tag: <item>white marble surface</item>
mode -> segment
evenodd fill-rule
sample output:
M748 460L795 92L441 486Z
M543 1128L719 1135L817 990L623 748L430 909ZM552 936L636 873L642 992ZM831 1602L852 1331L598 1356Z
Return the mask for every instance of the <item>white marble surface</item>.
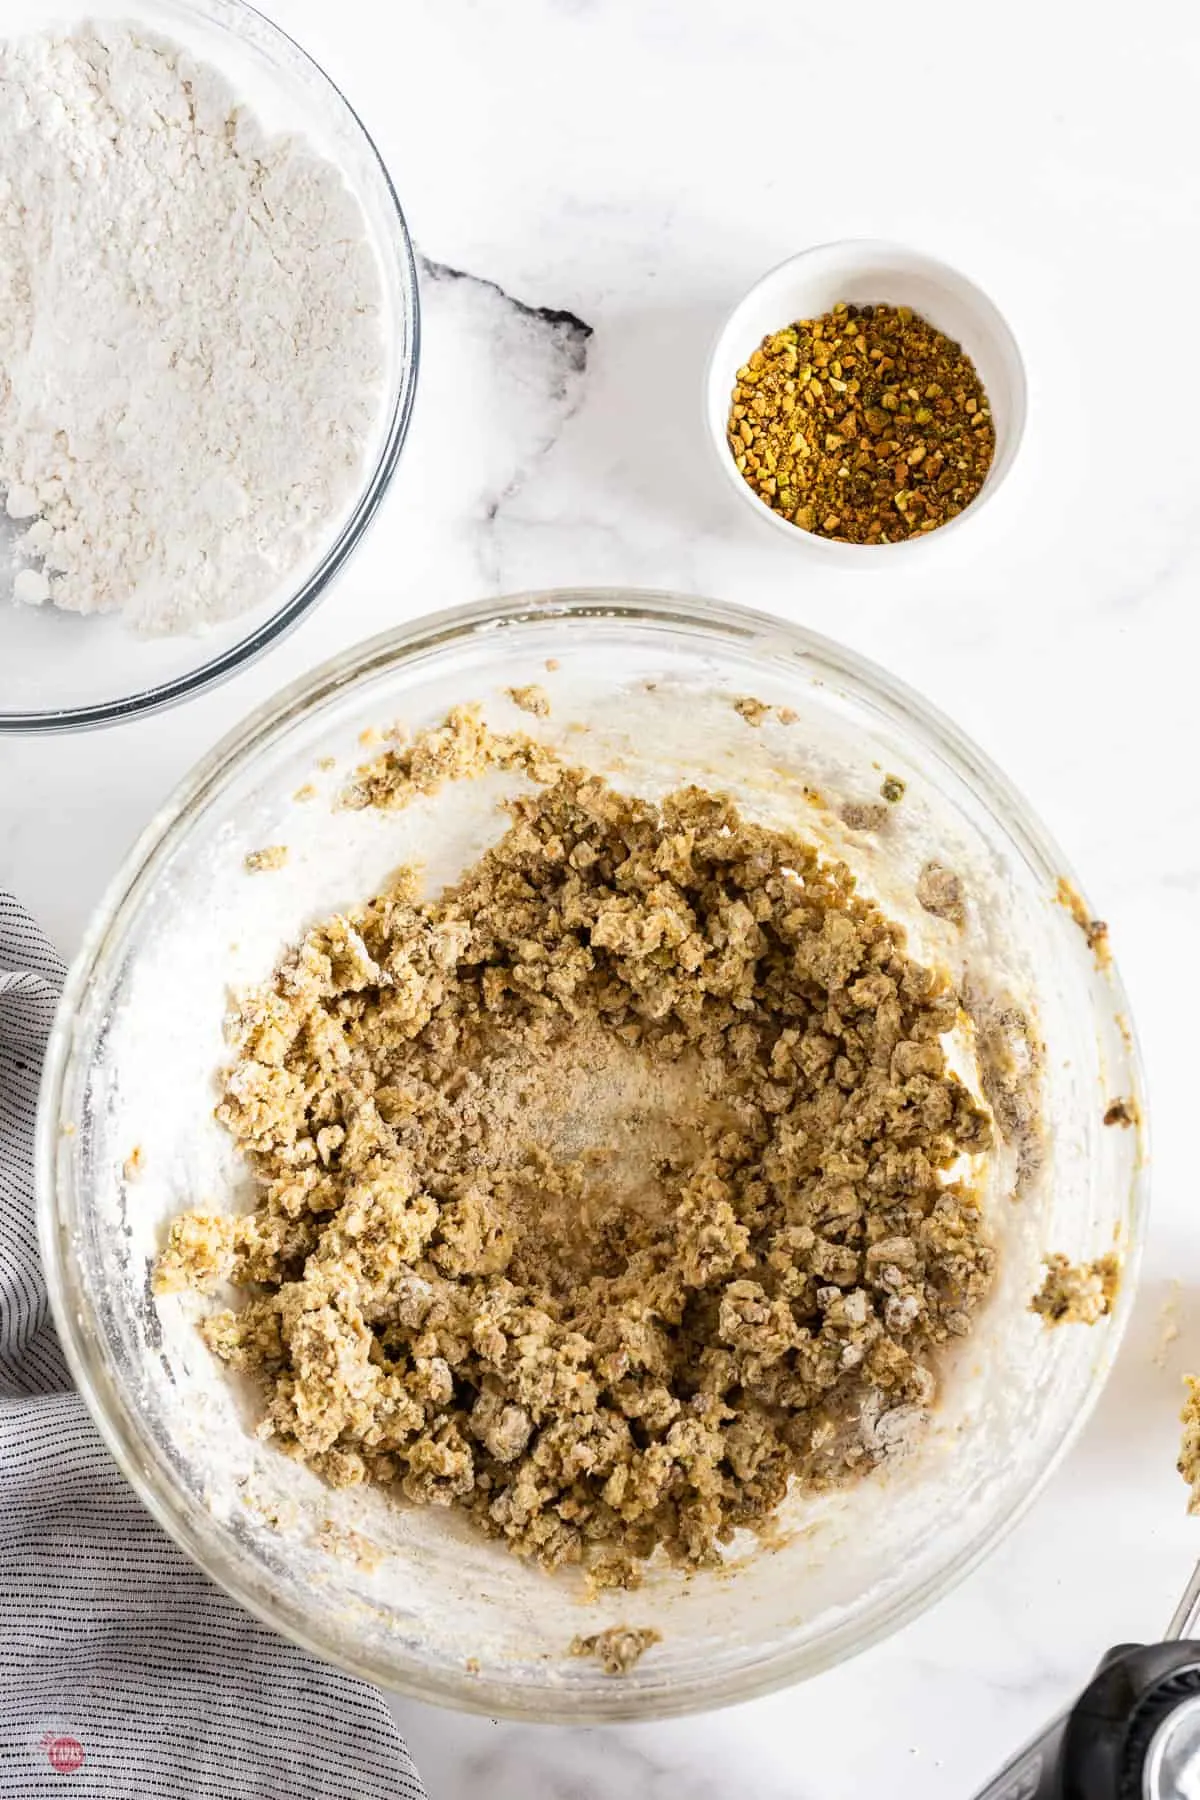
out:
M858 2L851 7L731 6L724 0L413 0L399 8L368 0L274 0L274 10L343 84L382 146L424 255L470 276L425 280L425 358L412 434L394 488L366 545L325 606L265 662L188 707L101 735L0 743L0 868L69 953L106 880L151 808L202 751L260 699L341 646L429 607L559 581L667 585L769 608L846 640L901 673L959 719L1033 798L1107 918L1144 1042L1155 1121L1155 1211L1145 1280L1132 1333L1096 1418L1046 1495L987 1564L925 1618L847 1668L767 1701L678 1724L587 1732L509 1727L396 1703L435 1800L702 1800L736 1791L769 1800L963 1797L1065 1698L1107 1643L1161 1629L1200 1545L1173 1467L1181 1370L1200 1367L1200 1210L1194 1146L1200 982L1200 718L1195 675L1200 557L1200 365L1192 319L1200 273L1200 172L1193 109L1200 27L1186 0L1146 0L1139 8ZM895 236L942 255L974 275L1007 312L1029 362L1031 429L1010 487L984 516L925 558L867 578L814 565L737 505L710 463L699 425L702 357L722 313L759 272L801 246L846 234ZM1171 1281L1183 1283L1182 1333L1155 1361ZM574 313L591 334L516 306Z

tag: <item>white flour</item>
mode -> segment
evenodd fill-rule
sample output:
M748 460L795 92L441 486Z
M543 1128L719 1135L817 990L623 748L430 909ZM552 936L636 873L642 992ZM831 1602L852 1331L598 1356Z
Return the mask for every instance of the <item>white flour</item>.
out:
M178 632L220 619L265 599L318 542L354 495L384 381L380 276L359 206L334 167L297 138L268 138L218 75L163 39L123 26L91 25L0 45L0 487L10 516L24 522L16 597L84 612L120 611L141 631Z

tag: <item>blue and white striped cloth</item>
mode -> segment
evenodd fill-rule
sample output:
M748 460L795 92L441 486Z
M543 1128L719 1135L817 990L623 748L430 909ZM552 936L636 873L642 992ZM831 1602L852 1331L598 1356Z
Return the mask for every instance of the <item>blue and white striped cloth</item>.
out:
M254 1620L208 1581L157 1527L114 1466L71 1383L50 1317L37 1251L32 1188L33 1130L41 1062L63 976L60 960L16 902L0 891L0 1797L13 1800L53 1795L77 1800L424 1800L424 1791L380 1693L317 1662Z

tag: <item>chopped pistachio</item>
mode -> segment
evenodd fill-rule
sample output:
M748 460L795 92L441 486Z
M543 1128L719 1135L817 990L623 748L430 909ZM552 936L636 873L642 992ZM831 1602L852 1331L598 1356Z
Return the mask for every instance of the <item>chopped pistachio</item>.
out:
M960 347L907 307L838 303L821 318L797 322L767 336L739 370L729 409L728 438L737 469L769 506L802 528L857 543L882 543L928 531L956 516L980 491L994 455L995 435L989 405L975 368Z

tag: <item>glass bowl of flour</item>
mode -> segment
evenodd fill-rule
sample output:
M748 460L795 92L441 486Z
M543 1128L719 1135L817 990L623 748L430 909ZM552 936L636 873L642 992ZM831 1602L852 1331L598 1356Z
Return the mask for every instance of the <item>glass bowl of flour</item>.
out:
M383 161L350 105L304 50L242 0L117 0L48 26L40 0L21 0L6 12L0 55L0 369L0 730L53 730L106 723L188 698L262 653L316 604L353 551L388 487L406 435L416 383L419 329L416 273L406 224Z
M388 1687L483 1713L573 1722L679 1713L751 1697L830 1666L898 1627L942 1595L1003 1537L1074 1441L1107 1378L1131 1304L1146 1211L1140 1067L1117 974L1051 839L1001 774L954 727L882 671L823 639L734 606L658 593L596 590L510 598L427 619L348 652L249 717L187 780L148 827L95 918L69 979L47 1058L37 1162L42 1249L55 1316L80 1389L121 1467L156 1517L203 1569L262 1618L323 1656ZM945 1363L927 1416L862 1418L883 1455L870 1475L841 1490L788 1492L766 1531L723 1544L719 1567L685 1572L655 1555L636 1589L590 1592L577 1567L550 1574L515 1555L450 1505L407 1505L373 1482L336 1488L261 1435L265 1397L211 1353L198 1327L231 1296L153 1292L152 1274L170 1222L182 1211L240 1212L254 1206L254 1181L214 1112L231 1052L223 1031L232 995L262 982L308 927L379 892L400 866L418 864L431 901L506 830L502 801L535 791L524 763L449 781L397 811L342 803L366 763L477 702L493 732L523 733L627 795L651 802L689 783L731 795L745 820L794 833L851 870L859 891L905 928L913 956L948 973L962 1001L953 1065L988 1097L998 1130L979 1194L998 1252L994 1287ZM1051 1251L1080 1264L1116 1252L1122 1279L1111 1314L1050 1329L1029 1310ZM620 1629L660 1635L627 1672L615 1676L571 1645ZM931 861L957 878L964 908L956 920L922 882Z

